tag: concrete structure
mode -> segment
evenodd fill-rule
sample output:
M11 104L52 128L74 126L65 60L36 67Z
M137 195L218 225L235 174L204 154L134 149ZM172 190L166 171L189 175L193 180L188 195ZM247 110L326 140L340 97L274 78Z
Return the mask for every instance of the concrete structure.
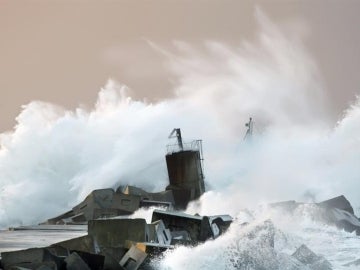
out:
M170 184L166 187L166 190L171 190L173 193L176 207L180 209L185 209L187 205L190 201L198 199L205 191L203 168L202 161L203 160L202 153L202 142L198 140L188 144L183 143L180 145L168 145L168 152L166 156L166 161L168 173L169 181Z
M130 186L123 187L119 187L115 192L113 189L101 189L92 191L84 200L69 211L56 217L50 219L42 224L85 224L90 220L102 218L107 218L132 214L141 207L159 206L166 209L172 209L174 204L174 200L172 191L165 191L154 193L150 193L136 187Z
M22 267L26 267L30 269L36 269L40 267L50 269L95 269L120 270L127 269L131 270L142 269L148 269L150 260L168 249L173 249L175 244L188 245L196 245L201 242L218 237L231 225L232 218L226 215L210 216L189 215L181 212L154 210L152 217L152 223L148 224L144 219L119 218L90 220L88 224L88 235L56 243L46 248L32 249L2 253L2 261L5 270Z
M171 239L170 243L173 245L178 243L185 244L192 244L205 241L209 239L215 239L224 232L225 232L232 222L232 217L228 215L208 216L191 215L179 212L170 211L154 210L152 217L152 223L160 219L163 223L165 228L169 230L171 234Z
M150 241L149 230L145 219L112 219L108 220L92 220L88 222L88 234L94 238L98 245L100 249L108 247L123 247L126 240L129 240L137 242L146 242Z
M119 264L125 269L128 270L135 270L139 268L142 263L143 263L147 256L147 254L143 251L134 245L133 245L123 257L120 262Z
M295 211L298 207L303 206L312 206L307 208L307 209L314 219L328 224L333 225L348 232L354 232L358 235L360 235L360 223L359 218L355 216L354 211L351 205L347 199L343 195L318 203L302 203L293 201L289 201L271 204L270 206L275 208L279 208L290 213Z

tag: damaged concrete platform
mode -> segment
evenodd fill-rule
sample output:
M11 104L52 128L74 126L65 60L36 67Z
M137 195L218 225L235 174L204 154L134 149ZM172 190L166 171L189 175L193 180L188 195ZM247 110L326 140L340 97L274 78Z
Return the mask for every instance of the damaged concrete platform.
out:
M12 230L0 230L0 253L7 251L12 251L36 247L50 245L54 243L82 236L87 234L87 226L79 225L69 227L67 226L56 226L56 229L45 229L41 226L21 227L15 228Z
M165 251L172 248L176 245L196 245L207 240L216 238L226 231L233 219L227 215L209 216L189 215L181 212L171 211L154 210L152 216L151 223L147 223L144 218L130 218L120 217L112 219L104 219L90 220L85 231L80 230L85 227L69 226L68 230L60 230L61 226L56 226L57 230L48 230L52 225L38 226L44 230L34 230L30 229L7 231L11 234L27 233L31 232L32 239L42 240L34 236L34 233L41 233L53 243L43 242L31 243L33 248L19 250L22 245L14 246L14 251L7 250L1 253L0 269L40 269L47 267L46 269L112 269L116 270L127 269L135 270L141 267L147 267L150 260ZM62 236L71 236L65 233L81 234L80 236L63 239L56 239L55 234L58 238L63 232ZM19 235L14 235L18 240L23 238Z

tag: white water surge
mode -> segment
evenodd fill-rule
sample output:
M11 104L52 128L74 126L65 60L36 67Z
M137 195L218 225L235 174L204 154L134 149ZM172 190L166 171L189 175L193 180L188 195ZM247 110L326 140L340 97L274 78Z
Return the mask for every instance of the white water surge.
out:
M17 120L15 130L0 135L0 227L33 224L61 213L75 205L94 189L130 184L152 191L162 190L168 184L164 156L168 133L175 127L181 127L184 139L203 139L206 177L208 192L198 201L189 206L188 213L213 214L229 214L237 218L229 232L220 238L191 249L183 247L167 254L158 267L165 269L233 269L237 254L244 250L257 252L251 243L242 240L243 229L240 225L243 221L259 222L271 217L277 230L276 254L258 254L266 260L272 260L277 269L285 269L284 256L293 252L302 243L306 244L314 251L322 254L339 270L342 264L357 258L360 250L359 237L308 220L305 216L298 216L299 222L262 210L254 210L249 214L244 209L256 209L259 204L283 200L318 201L344 194L357 210L360 205L360 102L356 99L337 123L333 122L327 107L328 102L319 71L296 33L283 32L270 22L261 12L256 12L260 30L255 41L243 41L239 47L231 48L221 43L207 42L199 49L185 43L175 42L172 52L155 47L165 55L171 69L177 77L173 98L154 103L133 100L126 94L126 87L111 81L102 89L92 110L78 109L70 111L55 105L38 101L25 105ZM255 120L255 136L251 142L242 141L245 130L244 124L251 115Z

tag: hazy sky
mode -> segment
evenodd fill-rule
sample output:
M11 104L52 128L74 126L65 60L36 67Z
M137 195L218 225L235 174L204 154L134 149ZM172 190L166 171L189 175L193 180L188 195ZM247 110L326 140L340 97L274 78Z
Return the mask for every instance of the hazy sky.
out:
M254 16L255 8L260 7L268 17L280 27L294 27L301 34L306 47L317 64L326 87L329 91L334 115L339 115L356 94L360 93L360 29L360 1L315 0L311 1L244 1L216 0L182 1L171 0L115 1L58 1L52 0L34 1L0 0L0 131L11 129L15 123L15 118L20 111L22 105L34 100L43 100L62 105L70 109L82 104L92 106L100 89L106 82L108 78L113 78L130 86L133 97L154 100L172 95L172 74L167 70L163 56L149 46L148 40L169 49L173 40L181 40L196 45L206 40L220 41L231 46L238 46L243 39L250 40L255 36L256 24Z

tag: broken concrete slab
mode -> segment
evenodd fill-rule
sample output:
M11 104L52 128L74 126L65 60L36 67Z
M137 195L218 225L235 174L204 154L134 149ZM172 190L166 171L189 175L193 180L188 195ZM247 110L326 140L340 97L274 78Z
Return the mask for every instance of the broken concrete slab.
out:
M298 203L294 201L290 201L270 204L271 207L276 208L280 208L290 213L294 212L298 207L302 206L309 211L313 218L321 222L324 222L330 225L335 225L338 229L343 229L348 232L353 232L355 231L357 235L360 235L360 221L354 214L353 208L347 199L342 195L319 203Z
M69 256L65 258L66 268L68 270L80 270L78 269L87 270L91 270L89 267L79 255L75 252L74 252L69 255Z
M169 229L172 235L177 236L171 244L180 243L182 239L185 241L181 244L194 244L205 241L210 238L215 238L225 231L230 225L232 221L232 217L227 215L209 216L190 215L181 212L171 211L154 210L152 217L152 223L158 220L162 220L165 226L165 227ZM189 243L189 238L191 239Z
M230 226L233 221L232 217L228 215L218 215L216 216L205 216L203 217L202 228L203 231L206 231L205 235L206 233L205 239L211 238L215 239L216 238L226 231Z
M332 270L332 267L330 263L322 256L316 254L305 245L301 245L291 256L292 256L302 263L310 268L310 269L315 270Z
M138 209L140 201L140 196L128 195L117 193L112 189L98 189L100 190L95 190L88 195L85 200L73 208L73 212L77 215L79 214L83 214L87 220L107 217L111 217L119 215L127 215L132 213Z
M176 231L187 231L190 236L192 242L194 245L197 241L201 241L205 240L203 236L203 232L201 230L201 226L203 221L203 217L199 216L186 214L181 212L170 211L154 210L152 217L152 222L155 222L159 220L162 220L166 228L168 228L171 232Z
M140 188L133 186L128 185L124 187L119 187L116 191L116 193L119 193L127 195L133 195L138 196L141 198L141 202L143 200L156 201L161 202L165 202L169 203L173 205L174 203L174 198L172 192L169 190L167 190L159 192L148 192Z
M51 218L42 224L82 224L89 220L101 218L108 218L123 215L128 215L133 213L138 210L140 206L141 196L121 193L117 193L112 189L99 189L91 192L82 202L75 206L72 210L65 213L54 218Z
M354 211L353 208L350 203L345 197L344 195L341 195L339 196L316 204L322 207L329 208L335 208L346 211L353 215L354 215Z
M125 248L129 249L128 250L133 246L137 247L139 249L144 252L148 255L148 258L153 258L157 256L170 249L174 249L176 247L173 245L165 245L157 243L147 242L142 242L126 241L125 244Z
M135 270L139 268L144 261L146 259L147 255L144 251L141 250L137 247L133 245L120 261L120 265L125 269L130 270Z
M64 249L67 250L74 250L92 253L96 253L100 251L97 245L92 236L88 235L56 243L50 246L54 251L55 254L64 256Z
M154 225L155 229L155 233L156 239L154 239L156 242L162 245L170 245L171 243L171 234L170 230L166 228L162 220L159 220L151 224Z
M360 235L360 222L358 218L347 211L335 208L331 209L330 208L327 212L326 219L327 221L335 224L338 228L343 229L348 232L353 232L355 231L357 235Z
M138 242L145 242L149 241L149 230L145 219L110 219L106 220L93 220L89 221L88 226L88 234L93 237L99 246L101 250L105 247L111 247L115 248L119 247L123 247L125 240L130 240Z
M168 210L173 210L174 208L173 204L169 202L157 201L151 200L147 200L143 199L145 200L141 200L139 206L141 208L148 208L153 207L162 208Z
M49 262L50 265L60 266L62 262L61 259L54 255L48 250L45 248L30 248L32 249L20 250L21 251L3 252L1 253L2 259L2 264L5 270L10 268L14 266L18 266L25 267L30 266L34 267L34 265L41 266L45 262Z
M128 248L124 247L116 247L118 248L110 247L103 247L100 252L99 254L103 255L105 258L105 264L107 261L109 257L110 262L112 259L116 260L118 263L128 250Z
M71 253L75 253L80 256L81 259L88 265L91 270L101 270L104 268L104 264L105 256L99 254L95 254L81 251L71 251Z
M113 250L109 250L103 251L100 253L105 257L104 262L104 269L113 270L120 270L124 269L120 266L119 262L123 256L124 256L127 251L126 249L121 249L120 253Z

